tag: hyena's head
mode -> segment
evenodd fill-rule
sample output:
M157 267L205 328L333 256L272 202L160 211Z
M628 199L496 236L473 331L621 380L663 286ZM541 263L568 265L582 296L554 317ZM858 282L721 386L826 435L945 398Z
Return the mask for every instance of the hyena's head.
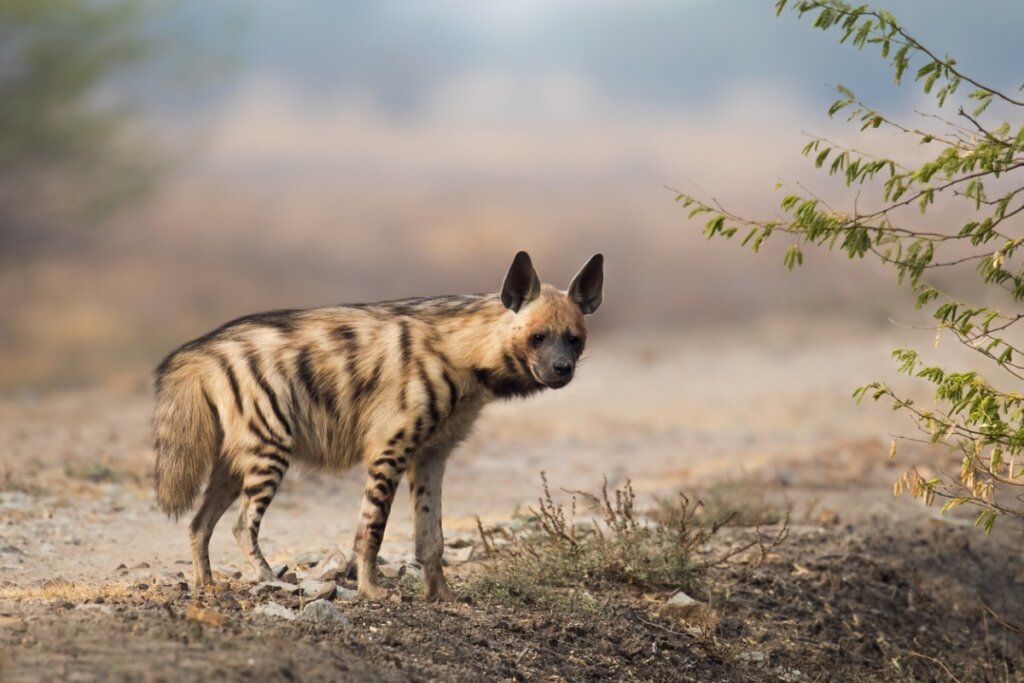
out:
M516 315L511 330L511 338L507 340L513 358L525 365L533 380L549 388L561 388L571 381L578 360L585 346L587 334L584 316L595 312L602 302L603 274L603 254L595 254L573 278L567 290L563 292L550 285L542 284L527 253L521 250L516 256L506 276L501 294L501 302Z

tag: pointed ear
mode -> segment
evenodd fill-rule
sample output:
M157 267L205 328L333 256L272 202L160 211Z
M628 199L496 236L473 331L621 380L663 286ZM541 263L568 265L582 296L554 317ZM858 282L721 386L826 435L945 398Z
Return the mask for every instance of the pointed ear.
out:
M590 314L596 311L602 303L603 297L603 254L598 253L593 256L574 277L569 286L567 293L570 298L578 304L584 314Z
M501 294L501 300L505 307L516 312L533 300L540 294L541 282L534 268L530 257L526 251L520 251L516 255L512 264L505 278Z

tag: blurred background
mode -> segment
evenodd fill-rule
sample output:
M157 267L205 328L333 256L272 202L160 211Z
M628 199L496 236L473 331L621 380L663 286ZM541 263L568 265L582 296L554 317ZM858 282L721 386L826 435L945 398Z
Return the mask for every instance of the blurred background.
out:
M841 315L880 325L907 301L886 270L813 251L800 272L788 275L781 265L782 242L760 257L732 243L703 241L699 222L688 223L668 186L717 198L738 211L771 216L781 196L774 183L802 180L841 200L842 189L818 176L800 153L808 132L860 144L855 128L825 116L836 82L850 87L868 102L909 118L926 104L911 88L895 88L885 65L873 54L862 54L788 15L776 19L770 0L554 0L343 3L311 0L276 2L172 0L5 0L0 6L0 393L17 393L87 385L138 386L166 352L229 318L258 310L497 289L514 252L528 249L544 280L563 286L589 255L600 250L608 255L606 304L593 323L611 335L723 326L742 331L747 321L785 315ZM1024 15L1020 1L890 0L886 5L921 38L1000 87L1019 79L1019 31Z

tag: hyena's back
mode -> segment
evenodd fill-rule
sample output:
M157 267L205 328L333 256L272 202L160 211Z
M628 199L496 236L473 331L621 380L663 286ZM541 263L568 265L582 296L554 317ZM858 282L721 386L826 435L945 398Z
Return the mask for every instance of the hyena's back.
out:
M224 459L234 472L242 473L261 466L287 468L292 459L312 467L343 470L359 462L368 439L386 440L388 430L405 428L404 415L416 414L416 404L428 402L424 414L454 405L465 381L431 350L431 329L420 320L388 311L354 307L330 308L279 312L239 319L174 351L157 369L157 404L155 415L156 479L157 501L165 512L176 517L190 508L217 459Z

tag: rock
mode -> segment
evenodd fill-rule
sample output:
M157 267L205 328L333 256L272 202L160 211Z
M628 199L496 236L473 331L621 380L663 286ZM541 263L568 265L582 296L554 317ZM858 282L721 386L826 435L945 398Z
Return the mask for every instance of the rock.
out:
M257 607L254 611L257 614L264 616L286 619L287 620L295 620L297 615L290 609L274 602L268 602Z
M257 596L267 595L280 592L287 594L297 593L300 589L297 585L280 581L275 581L271 582L262 582L249 589L250 594Z
M337 585L333 582L328 581L306 580L299 583L299 588L303 595L313 601L320 600L332 600L337 591Z
M146 562L141 562L132 566L130 569L133 570L147 569L150 568L150 564Z
M698 626L708 632L713 631L719 620L717 612L710 606L694 599L681 590L663 604L659 611L663 615L670 616L694 626Z
M462 538L454 538L446 541L445 545L450 548L454 549L458 549L473 545L472 542L466 539Z
M400 576L408 576L413 577L422 581L423 575L422 567L417 563L408 563L403 566Z
M347 627L350 623L348 618L340 612L336 606L327 600L317 600L307 604L301 611L299 615L299 619L313 623L343 625Z
M299 568L308 569L317 566L323 558L317 553L308 552L300 555L295 559L295 563Z
M292 584L298 584L298 580L297 573L293 571L287 571L280 577L281 581Z
M471 545L445 551L444 555L450 564L458 564L468 562L472 557L474 553L474 547Z
M334 624L340 626L348 626L350 623L347 618L333 603L326 600L314 600L306 605L299 614L299 618L304 622L311 622L314 624Z
M338 551L334 551L324 559L322 563L317 566L320 581L337 581L343 579L347 571L348 564L348 560L344 552Z
M360 599L360 595L357 590L355 590L339 586L336 591L335 600L346 602L356 601Z
M287 572L289 568L287 564L279 564L272 567L272 571L275 577L280 578Z
M379 567L380 574L386 578L393 579L399 578L403 565L388 564L383 566Z

